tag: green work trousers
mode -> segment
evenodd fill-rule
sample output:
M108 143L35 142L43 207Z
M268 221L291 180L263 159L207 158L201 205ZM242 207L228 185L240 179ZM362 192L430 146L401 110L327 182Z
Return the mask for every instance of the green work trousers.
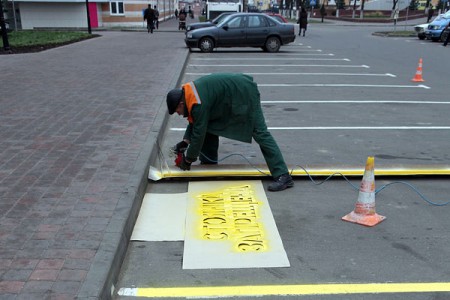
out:
M255 125L252 136L255 142L259 144L262 153L272 175L275 178L281 175L289 172L280 150L276 142L270 132L268 131L262 111L259 106L255 115ZM199 158L201 162L206 164L211 163L216 163L218 159L219 136L213 134L207 133L202 147L200 156Z
M276 142L270 132L268 131L262 111L261 107L259 105L256 109L255 118L255 125L252 136L253 138L259 145L265 160L273 177L275 178L281 175L289 172L281 152Z
M206 133L203 145L201 149L201 152L199 156L199 160L204 164L214 164L218 162L218 156L219 138L217 135Z

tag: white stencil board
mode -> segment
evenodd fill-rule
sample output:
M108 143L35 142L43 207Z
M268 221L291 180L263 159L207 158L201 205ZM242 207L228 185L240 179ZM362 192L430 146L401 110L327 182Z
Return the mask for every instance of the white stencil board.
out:
M183 262L183 269L243 268L289 267L290 264L285 251L263 187L261 181L222 181L190 182L188 190L188 202L186 218L186 229Z

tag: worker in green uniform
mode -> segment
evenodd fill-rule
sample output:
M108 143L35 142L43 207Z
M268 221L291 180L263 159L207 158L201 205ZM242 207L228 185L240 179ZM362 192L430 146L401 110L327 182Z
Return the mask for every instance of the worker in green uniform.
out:
M280 191L294 185L280 150L277 144L267 128L260 103L260 93L252 77L244 74L224 73L218 73L205 76L183 85L181 89L172 89L167 96L167 103L169 114L177 113L188 119L189 124L185 132L183 140L173 147L174 152L183 153L182 160L178 165L182 170L190 170L191 164L199 157L201 164L217 164L218 158L219 136L244 142L251 143L252 138L258 143L274 180L268 187L269 191Z

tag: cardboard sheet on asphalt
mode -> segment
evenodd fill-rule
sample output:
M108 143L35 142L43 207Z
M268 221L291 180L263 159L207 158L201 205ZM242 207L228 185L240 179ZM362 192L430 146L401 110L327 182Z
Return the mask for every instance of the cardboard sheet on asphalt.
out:
M185 233L185 225L187 201L187 193L169 194L146 193L144 197L140 212L133 231L131 238L132 241L183 241Z

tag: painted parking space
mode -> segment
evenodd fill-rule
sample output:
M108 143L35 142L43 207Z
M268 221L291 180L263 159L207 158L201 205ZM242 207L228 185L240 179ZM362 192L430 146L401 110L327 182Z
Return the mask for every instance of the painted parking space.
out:
M157 298L174 297L186 298L249 297L271 296L275 299L288 296L325 295L336 295L337 299L349 299L349 295L366 296L382 295L378 299L386 299L395 294L413 294L420 298L436 295L445 297L449 292L448 278L440 271L435 272L430 269L445 257L447 252L438 254L444 241L449 239L439 230L447 227L442 222L443 211L430 211L422 207L415 220L408 216L411 212L405 202L412 199L397 194L380 209L390 218L387 222L371 232L365 229L341 224L338 220L350 210L337 204L344 198L351 206L356 198L328 188L325 196L297 182L302 187L282 195L271 195L271 203L274 207L274 215L289 257L294 265L285 269L255 270L251 273L238 269L221 272L216 270L187 272L168 280L161 285L147 285L135 281L135 287L122 286L122 295ZM227 53L214 53L224 59L197 59L201 54L192 54L182 81L186 82L212 72L238 71L252 74L260 86L268 126L281 145L289 162L320 162L326 166L350 161L356 164L359 157L365 157L375 145L381 160L407 148L417 151L408 141L413 135L416 143L428 144L429 149L422 150L421 156L403 152L404 161L427 162L428 156L434 156L432 141L447 132L450 128L441 124L412 124L401 126L385 122L384 116L366 120L364 115L375 115L380 106L396 108L400 111L412 105L422 111L430 107L444 114L449 102L432 96L421 97L434 88L432 84L419 88L408 79L404 80L400 74L389 69L377 68L363 61L329 61L317 64L312 61L283 65L267 61L258 65L258 60L246 60L247 53L229 53L242 64L227 58ZM333 118L327 118L328 124L324 125L325 118L314 116L314 112L327 110L323 106L329 107L331 112L348 111L347 120L360 117L360 123L352 126L333 126ZM220 151L225 155L232 153L245 153L254 163L263 163L255 147L224 141ZM168 139L162 149L177 142L184 131L184 120L171 120ZM329 86L331 93L318 93L326 82L339 80L345 85L353 85L364 77L371 80L376 89L366 86ZM306 55L323 54L324 51L297 44L281 55ZM165 265L152 261L151 266L161 271L160 278L171 278L170 272L160 270ZM302 86L286 86L286 81L296 79L300 82L305 78L312 82ZM228 169L240 161L231 159L218 166L219 170ZM202 170L198 172L206 171L199 177L220 176L215 169ZM311 115L308 126L294 126L299 119L306 119ZM431 244L430 253L424 253L423 245ZM397 86L392 93L385 93L388 86ZM161 245L148 245L152 249L166 249ZM147 281L156 282L156 276L150 276ZM377 120L383 125L375 126L372 120ZM172 261L168 253L162 260ZM332 57L349 57L333 53ZM177 170L171 168L170 172L176 176ZM391 120L401 120L401 114ZM427 237L427 230L434 233ZM281 124L283 120L290 126ZM339 136L342 141L334 141ZM365 144L369 139L372 145ZM434 122L439 123L436 116ZM423 272L415 272L419 268Z

